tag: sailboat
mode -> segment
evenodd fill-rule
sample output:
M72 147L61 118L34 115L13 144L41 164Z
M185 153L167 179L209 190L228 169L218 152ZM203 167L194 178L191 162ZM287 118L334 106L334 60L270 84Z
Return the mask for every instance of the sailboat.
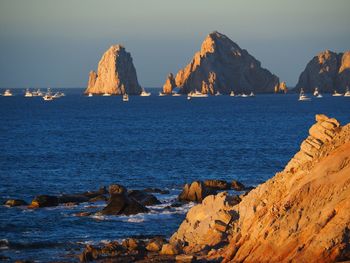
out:
M142 91L140 95L140 96L145 97L147 97L151 95L151 93L150 92L146 92L145 89L142 89Z
M304 92L302 88L299 95L299 101L308 101L312 99L308 97L307 97Z
M255 95L252 91L249 96L251 97L255 97Z
M221 96L222 95L218 90L215 94L215 96Z
M231 91L229 96L234 97L235 95L234 91Z

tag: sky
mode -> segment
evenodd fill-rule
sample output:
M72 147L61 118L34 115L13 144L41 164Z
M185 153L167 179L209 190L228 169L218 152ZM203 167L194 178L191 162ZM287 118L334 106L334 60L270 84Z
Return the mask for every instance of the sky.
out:
M7 88L50 87L86 87L90 70L97 70L97 65L103 53L113 44L123 44L128 52L132 55L140 84L145 87L162 87L169 72L175 73L189 63L194 53L200 49L201 43L210 32L216 30L226 35L261 62L262 66L278 76L281 81L287 81L287 86L294 86L308 61L318 53L326 49L338 52L350 51L350 0L178 0L55 0L0 0L0 87Z

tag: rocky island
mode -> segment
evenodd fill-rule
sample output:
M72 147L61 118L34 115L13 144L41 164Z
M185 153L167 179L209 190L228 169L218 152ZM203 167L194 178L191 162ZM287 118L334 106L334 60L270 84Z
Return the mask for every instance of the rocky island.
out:
M217 92L224 94L228 94L232 91L239 92L273 93L279 86L279 78L266 69L261 67L261 63L257 60L244 49L242 49L235 43L225 35L215 31L209 34L202 43L201 48L194 56L190 63L176 74L175 81L173 75L169 74L163 87L163 93L170 94L172 90L175 86L180 88L180 92L185 94L196 90L205 93L215 94Z
M101 59L98 64L98 68L97 73L95 71L91 71L89 75L89 79L87 89L85 90L85 94L94 94L101 95L105 94L118 95L126 93L132 95L137 95L141 93L142 89L138 82L137 75L133 62L131 55L127 52L123 46L119 45L113 45L104 53Z
M307 65L305 69L299 77L299 80L296 86L296 90L299 91L302 89L306 92L313 92L316 87L320 92L329 93L336 91L340 92L344 92L349 85L350 87L350 50L343 53L336 53L329 50L325 50L314 57L312 59Z

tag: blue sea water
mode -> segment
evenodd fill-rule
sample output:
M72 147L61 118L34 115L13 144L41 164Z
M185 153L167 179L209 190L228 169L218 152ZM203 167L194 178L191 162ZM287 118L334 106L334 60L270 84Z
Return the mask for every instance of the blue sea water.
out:
M181 190L185 182L215 178L229 181L235 179L252 186L262 183L281 170L298 150L301 141L307 136L309 127L314 123L315 114L322 113L336 118L343 124L350 122L350 98L326 96L306 102L298 102L296 94L286 95L259 95L254 98L235 98L224 96L188 100L184 97L158 97L156 88L151 97L131 97L128 103L122 102L121 97L83 97L81 89L65 89L67 96L47 103L40 98L25 98L19 89L15 97L0 97L0 202L16 197L30 202L35 195L42 194L58 195L64 193L74 193L94 190L117 182L130 189L157 188L170 190L170 195L156 195L164 204L151 207L151 213L132 216L88 217L76 217L76 212L102 209L105 203L83 204L71 207L63 206L33 210L0 206L0 257L8 257L12 260L27 259L45 262L50 260L75 261L74 257L85 244L116 240L135 235L164 235L168 237L177 229L191 204L179 208L165 209Z

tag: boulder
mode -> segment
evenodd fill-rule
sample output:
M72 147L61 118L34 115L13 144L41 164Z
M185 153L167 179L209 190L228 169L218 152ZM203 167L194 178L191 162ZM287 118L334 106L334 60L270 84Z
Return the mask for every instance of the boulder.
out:
M24 200L18 199L10 199L6 201L5 204L7 206L13 207L18 206L24 206L28 205Z
M162 247L161 251L160 252L161 255L176 255L180 253L181 251L177 246L170 244L164 244Z
M138 82L136 71L133 62L131 55L127 52L123 46L119 45L113 45L104 53L98 65L98 69L97 73L92 70L89 75L89 80L87 89L85 90L85 94L91 93L94 94L99 94L101 95L105 93L117 95L123 94L125 93L133 95L137 95L141 93L142 89Z
M181 93L188 93L196 90L213 94L218 91L223 94L228 94L233 90L237 93L243 92L248 93L252 91L256 93L273 93L276 85L279 85L279 78L268 71L268 70L261 67L261 63L257 60L245 50L241 48L224 34L214 31L207 36L203 42L200 50L194 56L190 63L176 74L175 82Z
M232 189L237 191L241 191L245 190L246 187L240 182L236 180L233 180L231 183L231 187Z
M122 241L122 245L126 250L131 251L138 250L142 247L143 243L142 241L141 243L141 241L134 238L128 238Z
M230 189L230 185L225 181L224 180L220 180L210 179L211 180L206 180L204 181L204 185L209 188L219 190L228 190Z
M161 203L154 195L146 193L142 191L138 190L132 190L128 192L128 197L134 199L144 206L150 206L154 205L161 204Z
M155 252L159 252L162 248L162 247L165 242L166 241L162 238L154 238L150 240L147 245L146 248L147 251Z
M178 199L181 201L185 201L202 202L203 199L207 196L215 193L216 192L207 187L200 181L195 181L190 184L185 184L181 193L179 194Z
M34 208L45 207L49 207L58 206L59 202L59 198L57 196L43 195L39 195L34 198L28 208Z

